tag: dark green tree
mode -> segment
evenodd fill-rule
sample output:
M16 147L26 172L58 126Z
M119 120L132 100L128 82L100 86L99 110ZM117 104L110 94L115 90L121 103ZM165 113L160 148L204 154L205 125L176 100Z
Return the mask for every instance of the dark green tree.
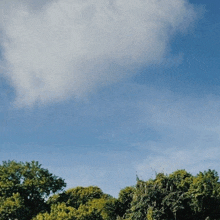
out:
M192 183L193 179L193 176L184 170L177 170L171 174L167 177L168 181L167 183L166 190L167 191L162 203L165 206L171 211L174 219L177 220L175 219L183 220L190 219L192 214L189 203L190 203L190 200L187 195L189 188Z
M125 217L125 214L129 211L131 207L131 203L133 199L134 189L135 188L130 186L125 188L121 190L120 190L118 198L118 201L117 206L118 204L117 211L117 215L121 217Z
M185 217L189 214L185 211L191 211L189 204L189 199L186 194L189 188L192 181L192 176L184 170L179 170L168 176L161 173L157 174L155 179L153 179L146 181L138 180L134 191L133 198L131 205L130 212L128 215L128 219L142 220L143 219L188 219Z
M215 170L209 170L207 171L201 172L196 176L193 179L193 181L189 188L188 194L187 195L190 200L190 206L192 210L193 214L193 219L197 220L202 219L209 217L209 219L220 219L220 186L218 174Z
M46 211L50 207L46 204L46 200L49 195L63 189L66 185L63 179L59 178L51 173L46 169L42 168L40 164L34 161L25 163L12 161L3 162L3 163L0 167L0 219L4 220L9 219L29 220L40 212Z
M194 176L188 173L184 170L178 170L169 175L157 174L155 179L146 181L138 180L134 192L130 210L127 215L127 219L134 220L139 220L146 219L151 220L155 219L174 220L195 220L208 219L213 220L220 219L220 187L219 178L217 172L213 170L209 170Z

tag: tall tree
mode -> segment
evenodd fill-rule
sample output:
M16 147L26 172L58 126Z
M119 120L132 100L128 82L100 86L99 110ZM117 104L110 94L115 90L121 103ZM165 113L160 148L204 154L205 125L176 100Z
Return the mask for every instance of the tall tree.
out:
M0 219L5 220L11 219L28 220L39 213L48 209L48 205L46 203L46 198L51 194L63 189L66 185L63 179L56 176L52 174L46 169L42 168L40 164L34 161L25 163L12 161L3 162L3 163L0 167Z

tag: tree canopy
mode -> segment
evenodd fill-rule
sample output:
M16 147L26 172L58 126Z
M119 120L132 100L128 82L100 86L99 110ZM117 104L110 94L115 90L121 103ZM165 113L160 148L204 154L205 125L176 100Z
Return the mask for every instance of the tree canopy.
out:
M46 198L51 194L63 189L66 185L63 179L56 176L52 174L46 169L42 168L40 164L34 161L25 163L12 161L4 162L0 167L0 219L4 220L13 219L26 220L30 219L34 216L41 212L48 210L48 206L46 203Z
M165 175L162 173L157 174L155 179L153 180L144 181L138 180L134 193L132 202L131 203L131 210L126 219L158 219L199 220L208 218L211 219L220 219L220 184L218 181L218 177L217 172L213 170L209 170L194 176L188 173L184 170L179 170L169 175Z
M64 191L65 184L64 180L50 173L47 169L43 169L39 163L34 161L25 163L12 161L8 161L0 165L0 219L5 220L13 220L17 219L22 220L124 220L216 220L220 220L220 184L218 174L215 170L211 170L200 172L194 176L184 170L178 170L168 175L162 173L158 173L155 178L144 181L137 178L137 182L135 186L127 186L119 192L118 198L114 198L107 194L103 193L99 187L95 186L84 187L80 186Z

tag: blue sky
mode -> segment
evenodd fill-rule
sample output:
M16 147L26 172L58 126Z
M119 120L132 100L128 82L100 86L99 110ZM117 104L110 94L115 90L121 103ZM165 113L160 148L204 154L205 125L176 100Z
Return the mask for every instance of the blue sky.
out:
M185 169L193 174L209 169L216 169L219 173L220 115L220 54L219 36L220 32L220 5L219 1L195 0L166 0L162 1L144 0L131 1L133 0L85 1L53 0L43 1L27 0L6 2L1 0L0 4L2 8L0 26L0 55L1 59L0 74L0 161L8 160L27 161L36 160L53 173L65 179L67 183L67 188L78 186L98 185L105 192L117 197L118 191L126 186L135 184L136 174L144 180L153 177L156 172L169 173L177 169Z

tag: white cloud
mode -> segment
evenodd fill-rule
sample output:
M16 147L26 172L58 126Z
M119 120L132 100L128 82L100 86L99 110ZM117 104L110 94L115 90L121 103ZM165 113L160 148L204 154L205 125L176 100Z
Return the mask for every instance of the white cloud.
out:
M11 5L2 0L0 4L4 9L1 16L2 37L1 41L6 69L5 77L9 79L16 92L16 103L21 106L32 105L37 102L44 103L62 100L71 97L81 97L98 87L117 81L129 76L134 68L142 64L146 65L160 62L166 54L170 37L177 31L184 31L194 19L196 14L193 8L184 0L139 0L135 1L131 0L88 1L68 0L47 1L47 4L40 1L38 8L34 1L14 1Z

